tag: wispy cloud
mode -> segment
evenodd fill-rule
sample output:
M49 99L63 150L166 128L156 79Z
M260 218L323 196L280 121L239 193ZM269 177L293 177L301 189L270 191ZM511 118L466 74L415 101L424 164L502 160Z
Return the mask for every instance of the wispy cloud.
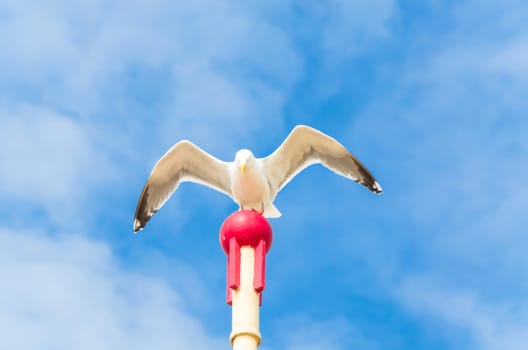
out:
M41 232L16 230L3 227L0 231L0 277L5 281L0 298L0 325L5 331L0 342L3 348L30 349L48 348L67 349L112 349L121 348L140 349L151 348L164 349L185 348L208 349L213 348L228 349L227 340L209 334L201 323L186 312L178 293L161 280L137 273L123 268L105 243L92 241L78 234L67 233L51 238Z
M337 0L329 2L326 7L328 11L325 17L328 22L324 28L323 42L323 46L327 53L334 57L328 61L335 63L337 61L346 60L353 56L361 53L370 48L373 43L377 45L384 39L388 39L391 35L389 27L389 21L397 12L397 3L392 0L378 0L367 3L357 1L349 1Z
M84 3L78 8L63 6L58 2L44 9L17 3L7 3L4 10L8 15L4 22L0 44L11 49L1 59L0 63L9 69L0 73L4 81L20 87L25 94L15 96L6 89L2 91L14 100L31 96L52 106L72 111L82 118L101 123L108 117L121 118L128 131L158 139L163 146L185 137L193 137L206 146L223 149L227 142L215 142L214 134L203 131L209 129L240 139L250 139L250 133L263 126L263 120L280 120L282 107L289 91L302 71L303 62L287 35L279 28L264 20L248 6L238 6L236 2L217 3L206 1L190 4L171 4L163 1L148 4L117 2L112 5L97 3ZM130 87L130 79L142 78L135 73L142 72L153 74L160 73L157 80L149 80L150 84L158 85L160 89L145 96L142 91Z
M72 215L79 213L80 207L94 189L103 184L115 180L116 168L104 154L100 154L89 133L83 125L69 116L44 108L36 108L28 105L0 110L0 120L2 124L2 131L7 137L0 138L0 176L2 180L0 184L0 195L4 214L27 216L29 207L37 208L44 211L59 223L66 217L73 220ZM22 202L25 209L21 208Z
M440 327L434 328L443 332L445 336L460 330L467 333L468 340L471 345L466 344L467 347L494 350L502 349L513 350L520 350L525 348L528 341L528 315L526 305L519 306L517 302L510 302L496 303L484 300L478 295L478 291L446 286L442 284L435 283L425 278L418 278L412 277L403 281L402 285L396 292L405 307L418 316L425 317L429 326L440 324ZM453 348L462 348L453 342Z
M358 348L367 350L377 348L373 342L367 339L344 317L337 317L330 319L312 318L306 315L298 315L290 315L283 319L274 322L274 333L277 338L273 340L277 348L291 350L298 350L305 349L312 350L335 349L343 349ZM264 345L263 350L270 349Z

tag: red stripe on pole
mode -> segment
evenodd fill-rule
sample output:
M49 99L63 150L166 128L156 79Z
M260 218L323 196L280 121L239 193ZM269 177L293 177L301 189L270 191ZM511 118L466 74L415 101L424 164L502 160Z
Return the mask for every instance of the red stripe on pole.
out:
M227 264L227 268L226 270L228 271L226 285L226 302L228 305L232 305L232 290L229 285L229 259L228 257Z
M231 305L232 299L232 290L238 289L240 285L240 246L236 238L232 237L229 241L229 247L227 273L227 294L226 296L227 304Z
M254 276L254 287L257 292L260 293L264 290L265 286L265 264L266 246L266 242L262 239L255 248L254 253L255 251Z
M226 292L226 301L227 305L232 305L233 303L233 297L232 290L233 289L229 288L229 274L227 275ZM227 261L227 271L229 271L229 258Z

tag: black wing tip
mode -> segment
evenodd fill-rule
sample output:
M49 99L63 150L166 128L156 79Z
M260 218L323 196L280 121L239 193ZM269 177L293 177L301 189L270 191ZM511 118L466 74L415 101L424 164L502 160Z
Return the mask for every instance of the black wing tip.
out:
M357 182L368 188L369 190L375 194L380 195L384 192L384 191L381 186L378 182L374 180L372 181L367 181L359 179L355 181Z
M380 184L376 181L374 181L374 183L372 185L368 186L369 189L376 194L380 195L381 194L383 193L383 190Z
M133 229L134 233L139 233L137 232L142 231L147 223L151 218L157 210L149 214L150 213L146 213L143 215L136 215L135 219L134 220Z
M148 208L147 210L149 200L150 178L145 185L142 191L136 207L135 216L134 214L133 233L137 233L143 229L149 220L156 211L150 214Z
M137 234L139 231L143 230L144 227L146 223L141 221L137 218L134 219L133 232Z

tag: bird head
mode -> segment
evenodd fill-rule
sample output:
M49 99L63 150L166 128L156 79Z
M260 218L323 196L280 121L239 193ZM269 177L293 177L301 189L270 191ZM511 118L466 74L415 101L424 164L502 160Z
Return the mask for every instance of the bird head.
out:
M244 149L237 151L235 158L235 164L239 167L240 171L242 174L244 173L246 168L251 165L251 164L254 159L253 153L250 150Z

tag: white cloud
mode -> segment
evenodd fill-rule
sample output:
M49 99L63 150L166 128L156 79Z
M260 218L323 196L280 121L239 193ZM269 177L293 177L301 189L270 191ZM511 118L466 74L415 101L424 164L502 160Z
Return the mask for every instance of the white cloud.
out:
M118 172L117 167L111 163L107 155L99 150L94 141L89 128L71 117L50 109L28 106L0 110L0 120L2 124L2 131L5 136L0 139L0 196L2 200L5 214L28 223L28 218L36 211L43 211L54 223L82 225L90 214L88 208L84 207L86 201L96 189L115 180Z
M221 338L210 335L199 321L184 311L183 302L177 292L166 285L163 281L123 269L105 243L95 242L75 234L65 234L51 238L39 232L31 232L1 228L0 233L0 278L4 281L0 298L0 327L2 331L1 348L12 349L117 349L121 348L134 349L185 349L229 349L227 335Z
M525 79L528 74L528 62L521 58L528 56L528 38L525 33L523 36L510 39L504 42L502 45L493 47L489 50L487 54L479 57L479 60L484 67L483 68L493 72L505 74L518 79Z
M528 168L522 160L528 150L528 143L524 136L528 130L528 124L524 112L528 106L525 96L527 66L521 57L527 49L526 35L528 28L525 21L519 20L518 9L508 1L502 6L490 1L477 6L476 2L467 1L455 4L456 19L449 30L435 38L434 45L421 42L419 38L409 44L413 49L401 66L393 67L399 74L396 87L387 94L373 100L370 106L354 123L353 134L357 136L376 125L378 142L368 145L384 157L379 163L386 167L387 179L395 178L395 183L405 183L402 193L413 210L408 210L408 215L418 222L423 224L435 222L444 229L447 224L473 221L477 217L500 217L493 211L505 203L517 201L518 194L525 192L518 185L528 173ZM497 221L508 222L505 214ZM488 36L489 32L495 32L498 36Z
M528 192L521 184L528 175L526 135L528 131L526 88L526 64L521 58L526 50L527 21L514 21L503 11L506 7L514 19L522 16L525 6L514 8L488 1L488 9L483 14L479 6L468 6L465 13L456 19L451 28L426 44L416 41L410 42L408 47L414 47L404 63L393 67L398 76L395 87L372 101L371 105L354 123L352 138L376 126L376 134L380 142L367 145L379 153L378 163L382 168L379 175L386 190L382 200L386 202L384 222L394 222L372 232L368 239L375 242L376 254L364 255L363 259L372 262L373 271L387 292L398 289L399 301L435 334L441 333L457 349L469 336L479 349L524 349L527 343L528 305L524 297L528 290L526 254L524 248L528 241L523 228L528 222L523 213ZM418 271L423 278L406 278L409 271Z
M87 186L101 181L105 178L112 176L111 166L106 159L98 158L97 152L86 130L76 121L69 117L51 110L34 108L28 106L9 111L0 111L0 119L2 123L2 131L7 137L0 138L0 174L2 180L0 189L3 197L35 203L65 201L77 199L85 193Z
M315 318L305 315L296 314L287 316L275 322L273 327L277 349L300 350L351 349L351 348L366 349L376 349L375 344L366 338L344 317L336 317L328 319ZM263 342L263 350L270 349Z
M327 54L331 54L335 60L345 59L362 52L381 40L386 39L390 37L390 31L388 27L388 20L396 14L396 2L392 0L379 0L366 2L358 1L334 0L329 6L328 23L324 33L324 47L327 51Z
M7 20L1 25L0 46L9 48L0 60L2 66L10 68L0 73L3 79L33 92L46 102L73 111L82 118L92 118L111 112L116 117L142 114L145 120L123 118L123 126L135 131L151 121L161 129L149 127L146 132L154 130L154 136L175 140L207 128L227 134L242 137L261 126L265 119L278 119L286 96L302 71L302 60L285 33L260 17L245 5L234 2L201 1L190 4L172 3L162 0L153 2L116 2L111 5L99 2L84 2L73 7L59 0L44 8L32 6L23 2L12 2L6 5ZM139 105L129 86L130 70L138 68L152 74L159 70L164 74L158 78L165 80L156 96L164 96L155 107ZM207 132L204 142L220 146ZM230 134L231 125L246 123L245 131L235 127ZM13 99L27 98L4 91ZM218 125L208 125L217 119Z
M462 330L468 333L479 349L494 350L517 350L525 349L528 339L528 307L513 301L504 303L482 300L475 291L449 287L423 278L406 278L396 292L397 296L405 307L410 311L425 320L425 324L429 326L440 323L443 327L435 327L436 331L443 330L444 335L448 335L455 330ZM455 343L455 339L450 339Z

